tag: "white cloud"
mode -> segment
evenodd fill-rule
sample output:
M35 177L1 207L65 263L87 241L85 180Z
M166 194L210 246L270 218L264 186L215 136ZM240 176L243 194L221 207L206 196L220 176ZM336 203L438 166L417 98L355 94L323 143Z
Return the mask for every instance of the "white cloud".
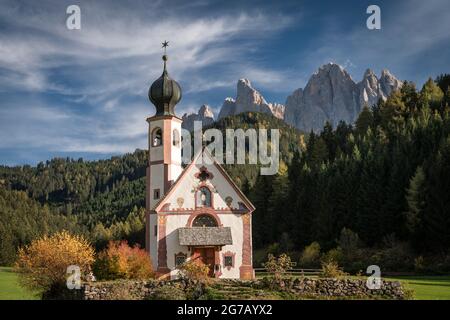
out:
M0 148L44 148L57 152L95 152L100 153L123 152L146 147L146 119L153 110L146 98L148 88L151 82L160 75L162 68L160 41L169 40L169 73L184 85L184 94L196 93L235 84L237 77L232 78L230 72L221 75L208 73L208 68L232 64L238 65L248 50L253 50L264 39L287 27L292 22L287 18L279 19L277 25L267 23L269 16L259 13L216 16L189 17L181 14L173 15L162 15L163 2L143 2L141 8L131 7L122 2L113 3L85 2L81 3L82 29L78 31L70 31L65 28L65 2L56 0L38 4L16 1L6 1L0 12L0 21L8 26L9 32L0 32L0 94L22 96L21 98L2 103L0 110ZM198 111L199 105L191 104L178 107L178 113L185 111ZM59 100L34 98L42 94L55 93ZM237 39L245 39L245 43L238 46L232 44ZM203 6L200 2L191 5Z

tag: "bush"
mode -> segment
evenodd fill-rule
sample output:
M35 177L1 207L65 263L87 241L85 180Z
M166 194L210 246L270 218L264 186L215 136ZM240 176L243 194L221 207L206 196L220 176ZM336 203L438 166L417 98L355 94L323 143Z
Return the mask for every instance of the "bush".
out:
M299 262L301 267L310 268L318 267L320 264L320 246L318 242L314 242L307 246L306 246L302 252Z
M183 265L178 268L179 270L179 274L181 278L190 281L198 281L204 283L208 283L210 279L209 276L209 271L210 271L208 266L202 263L189 260L190 261L186 261Z
M319 276L323 278L338 278L348 275L340 269L338 265L335 261L329 261L327 262L323 262L321 272Z
M321 264L322 263L334 262L341 265L344 260L344 255L341 248L340 247L329 250L326 254L324 254L321 260Z
M375 253L372 257L373 263L379 265L382 271L393 271L397 272L402 271L412 271L414 267L414 257L412 251L410 247L407 243L398 242L394 242L388 247L380 250Z
M283 273L284 273L289 269L291 269L293 264L291 261L290 257L286 254L282 253L278 258L275 258L275 256L271 254L268 255L268 261L264 263L264 268L277 279L281 278Z
M99 253L93 267L94 273L98 279L102 280L125 279L148 279L153 277L154 275L150 258L146 251L139 248L139 246L130 247L126 241L116 242L110 241L106 249Z
M423 256L419 256L414 259L414 268L415 272L421 273L425 271L425 262Z
M50 236L45 236L39 239L33 241L27 246L19 249L18 254L18 259L15 265L15 270L19 275L19 280L22 285L34 291L39 291L43 293L47 291L55 290L55 288L64 288L66 285L67 273L67 267L71 265L79 266L82 277L89 273L94 259L94 250L88 241L81 236L76 235L72 235L65 231L63 231Z

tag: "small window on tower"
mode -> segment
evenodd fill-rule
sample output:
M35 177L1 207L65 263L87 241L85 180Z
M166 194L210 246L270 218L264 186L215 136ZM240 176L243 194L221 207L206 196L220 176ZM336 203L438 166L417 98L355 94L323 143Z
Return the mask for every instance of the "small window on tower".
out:
M155 200L160 198L160 189L154 189L154 198Z
M176 129L174 129L173 132L173 145L178 147L180 144L180 135L178 130Z
M157 225L155 225L154 228L154 236L157 236Z
M161 145L162 143L162 132L161 128L157 128L153 130L152 135L152 141L151 143L153 147L156 147Z

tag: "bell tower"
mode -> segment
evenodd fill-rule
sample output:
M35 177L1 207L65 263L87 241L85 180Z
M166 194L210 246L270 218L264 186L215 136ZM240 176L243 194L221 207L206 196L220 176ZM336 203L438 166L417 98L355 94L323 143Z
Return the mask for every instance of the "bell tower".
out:
M159 224L157 216L153 210L155 206L167 192L174 181L178 178L182 171L181 158L181 126L182 120L175 115L175 106L181 99L182 93L179 84L174 80L169 77L166 66L168 58L165 51L168 44L167 40L163 43L164 53L162 57L164 62L163 73L151 86L148 93L149 99L156 107L156 111L155 115L148 118L149 129L148 133L149 153L148 165L146 175L146 249L150 254L152 261L154 267L158 266L158 270L168 266L161 266L158 255L158 240L161 236L158 231Z

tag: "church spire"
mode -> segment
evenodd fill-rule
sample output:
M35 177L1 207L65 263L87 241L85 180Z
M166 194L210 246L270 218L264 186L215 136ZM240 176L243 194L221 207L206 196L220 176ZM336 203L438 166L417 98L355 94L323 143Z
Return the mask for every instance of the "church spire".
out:
M182 93L181 88L177 82L169 77L167 70L167 63L168 57L166 52L169 42L165 40L162 44L162 48L164 49L164 55L161 57L164 62L163 71L162 75L158 79L154 81L149 90L148 96L151 102L155 105L156 109L156 116L165 115L171 115L175 116L175 112L174 110L175 106L181 99Z

